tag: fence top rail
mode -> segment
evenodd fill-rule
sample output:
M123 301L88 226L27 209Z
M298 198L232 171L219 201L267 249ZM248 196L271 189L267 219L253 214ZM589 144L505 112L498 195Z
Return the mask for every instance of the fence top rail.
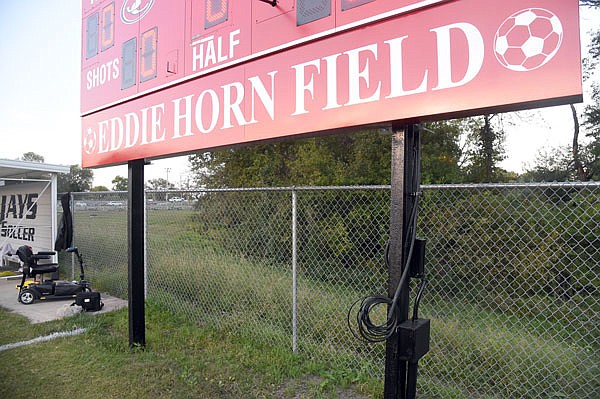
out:
M515 183L477 183L455 184L442 184L420 185L421 189L472 189L495 188L565 188L600 187L600 181L590 181L588 182L537 182Z
M343 190L373 190L390 189L391 185L365 185L361 186L301 186L279 187L262 187L240 188L209 188L170 190L146 190L147 193L194 193L217 192L248 192L271 191L320 191Z
M146 194L161 193L165 194L174 193L200 193L223 192L275 192L279 191L283 192L304 191L365 190L388 190L392 187L389 185L363 185L361 186L300 186L278 187L260 187L238 188L206 188L184 189L152 190L146 190ZM438 184L420 185L421 190L442 189L476 189L507 188L600 188L600 181L590 181L588 182L546 182L516 183L475 183L453 184ZM72 193L79 195L101 195L127 194L127 191L108 191L106 192L86 192Z

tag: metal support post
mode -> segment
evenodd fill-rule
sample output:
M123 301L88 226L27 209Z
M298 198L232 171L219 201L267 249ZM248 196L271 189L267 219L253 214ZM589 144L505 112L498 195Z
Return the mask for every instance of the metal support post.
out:
M144 159L128 161L128 289L129 323L129 347L145 347L144 267L144 225L145 217L144 194Z
M408 247L406 239L411 221L411 215L416 199L414 195L417 191L419 186L418 175L416 168L420 158L420 147L418 129L416 125L405 126L393 124L392 129L392 157L390 224L388 296L393 296L400 281L406 262ZM408 366L407 361L399 360L399 353L400 343L398 334L394 333L386 342L386 355L384 389L384 399L407 399L407 376ZM398 303L400 319L398 323L408 319L409 307L409 280L406 278Z
M292 289L293 293L292 308L292 347L294 354L297 350L298 334L298 323L297 318L298 314L297 291L297 192L295 188L293 188L292 193Z

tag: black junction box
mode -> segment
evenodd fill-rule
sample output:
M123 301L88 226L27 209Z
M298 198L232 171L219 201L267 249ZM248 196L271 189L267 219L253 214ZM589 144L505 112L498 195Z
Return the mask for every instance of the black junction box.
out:
M399 359L405 361L416 362L421 358L429 351L430 335L430 320L421 318L417 319L410 319L403 322L398 326L399 344Z

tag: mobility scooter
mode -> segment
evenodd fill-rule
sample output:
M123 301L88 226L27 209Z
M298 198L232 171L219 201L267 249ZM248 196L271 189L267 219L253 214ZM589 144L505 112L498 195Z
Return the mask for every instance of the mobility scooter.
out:
M56 252L40 252L34 254L31 247L25 245L18 248L16 252L23 265L23 277L20 285L17 285L18 292L18 301L28 306L37 300L70 299L77 298L77 302L86 293L91 293L90 284L84 278L84 272L83 261L76 247L68 248L66 252L74 252L78 257L81 271L80 276L80 280L71 282L49 279L44 278L44 274L56 273L59 267L58 263L50 263L38 264L38 260L49 260Z

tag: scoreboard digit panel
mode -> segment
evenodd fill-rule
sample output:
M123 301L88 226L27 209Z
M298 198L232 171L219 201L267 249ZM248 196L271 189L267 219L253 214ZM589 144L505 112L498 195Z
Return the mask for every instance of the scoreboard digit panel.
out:
M251 20L249 11L250 7L249 2L234 2L230 0L198 0L191 2L189 17L186 21L190 26L190 37L184 46L186 57L185 72L186 76L204 74L251 55Z
M82 112L134 95L138 93L137 79L130 74L137 71L137 65L139 28L138 24L124 24L118 22L121 5L120 1L94 1L84 0L84 11L89 10L83 15L82 32L81 107Z
M138 92L144 92L169 83L184 76L183 69L179 67L183 62L183 51L186 35L185 29L186 1L182 0L173 1L155 0L150 11L142 18L138 22L139 29L138 34L137 80Z

